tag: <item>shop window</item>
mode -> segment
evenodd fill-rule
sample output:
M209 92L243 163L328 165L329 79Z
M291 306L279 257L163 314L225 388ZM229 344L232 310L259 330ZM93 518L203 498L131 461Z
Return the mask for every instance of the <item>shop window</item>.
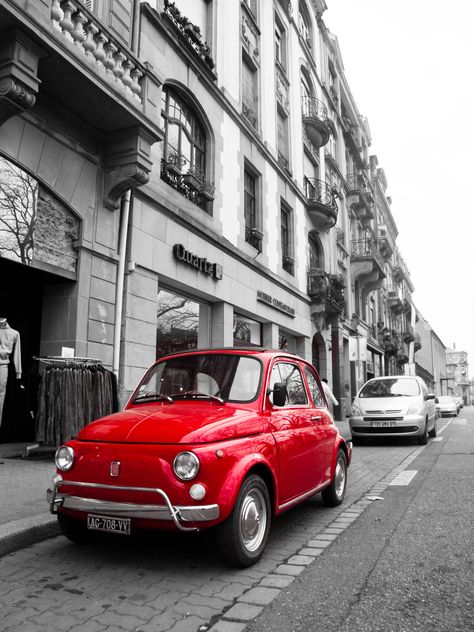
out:
M157 323L156 356L158 358L169 353L196 348L200 346L199 341L201 333L207 341L207 332L200 331L207 319L203 318L200 319L200 315L207 306L191 299L166 290L159 290L157 304Z
M263 233L260 229L260 218L258 206L258 188L259 176L247 166L244 168L244 210L245 232L245 240L260 252L262 251L262 243Z
M0 155L0 256L33 267L50 270L73 279L76 273L77 253L75 244L80 232L80 221L67 208L33 177Z
M234 342L234 346L261 346L262 340L261 323L240 315L234 314L233 336Z
M204 210L209 211L209 204L214 198L214 186L208 181L206 171L207 147L205 130L200 118L186 98L170 87L164 85L162 93L162 110L161 121L165 136L163 147L163 155L161 173L161 178L185 197Z

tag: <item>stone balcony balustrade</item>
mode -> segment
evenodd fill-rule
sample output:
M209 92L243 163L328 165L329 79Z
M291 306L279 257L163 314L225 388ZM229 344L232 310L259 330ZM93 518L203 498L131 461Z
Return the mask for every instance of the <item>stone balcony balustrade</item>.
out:
M51 13L52 26L63 34L65 38L75 46L80 52L96 69L107 77L115 81L118 86L131 97L142 103L143 96L142 81L146 72L145 68L102 24L79 0L52 0Z

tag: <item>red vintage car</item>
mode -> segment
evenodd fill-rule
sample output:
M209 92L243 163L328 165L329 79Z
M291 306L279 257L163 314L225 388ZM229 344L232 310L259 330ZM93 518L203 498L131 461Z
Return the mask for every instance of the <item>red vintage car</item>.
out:
M57 474L48 493L49 510L57 515L61 531L72 541L81 542L90 538L95 530L125 535L144 529L176 529L181 531L214 528L220 553L232 564L246 566L256 563L263 552L273 517L320 491L326 504L339 505L344 498L352 445L341 436L329 412L318 375L311 364L296 356L278 351L233 348L189 351L162 357L146 373L123 411L102 418L84 427L75 438L59 448L56 453Z

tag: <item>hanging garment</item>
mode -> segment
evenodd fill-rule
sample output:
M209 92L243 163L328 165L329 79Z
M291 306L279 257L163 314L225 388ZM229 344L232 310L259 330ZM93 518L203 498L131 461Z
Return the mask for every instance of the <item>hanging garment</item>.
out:
M21 378L22 371L21 360L21 349L20 336L19 332L11 328L5 319L0 319L0 427L2 422L3 409L8 378L8 367L11 361L13 361L17 379Z

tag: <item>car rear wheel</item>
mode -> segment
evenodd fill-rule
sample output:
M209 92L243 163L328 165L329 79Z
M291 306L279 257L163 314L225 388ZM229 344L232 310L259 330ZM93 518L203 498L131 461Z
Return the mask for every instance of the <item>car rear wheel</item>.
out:
M266 484L260 476L251 473L244 481L238 495L236 503L228 519L217 527L216 535L218 548L222 557L235 566L244 567L250 566L258 561L262 554L266 544L270 528L271 518L270 497Z
M336 506L342 503L345 495L347 480L347 459L344 452L341 448L337 453L336 464L334 474L331 484L322 491L322 498L325 504L329 506Z
M92 537L91 532L86 527L85 523L62 513L58 513L57 517L59 526L62 534L72 542L79 544L84 544L91 541Z

